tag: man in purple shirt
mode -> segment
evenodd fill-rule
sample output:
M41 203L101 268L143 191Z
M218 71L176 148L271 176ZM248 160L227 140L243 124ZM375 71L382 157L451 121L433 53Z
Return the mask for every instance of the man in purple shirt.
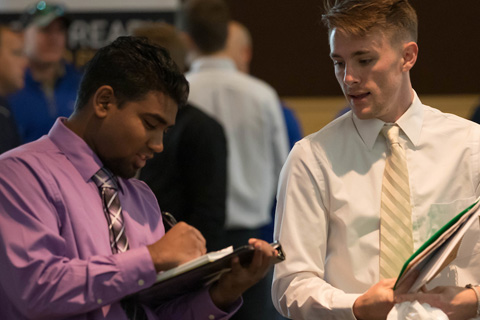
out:
M3 154L0 158L0 271L0 319L105 319L120 320L128 318L120 302L123 298L150 286L155 282L157 272L169 269L205 253L205 240L196 229L182 222L165 234L159 207L153 194L144 183L132 178L154 153L163 151L163 134L174 122L178 106L185 104L188 94L188 84L164 50L137 38L121 37L110 45L101 49L87 66L79 91L75 111L69 119L59 118L47 136ZM251 238L250 242L255 248L255 255L249 267L244 268L235 260L232 265L232 270L211 286L170 300L153 309L147 306L141 306L148 319L228 319L241 305L241 294L266 274L276 252L265 242ZM129 251L112 255L107 222L98 188L92 177L103 167L109 169L116 177Z

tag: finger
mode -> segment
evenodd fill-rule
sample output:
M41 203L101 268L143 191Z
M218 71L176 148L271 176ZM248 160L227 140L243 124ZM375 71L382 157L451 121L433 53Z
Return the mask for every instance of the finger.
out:
M256 272L254 271L262 266L263 255L262 252L257 243L255 243L254 246L254 252L252 260L249 266L248 267L249 272Z
M240 261L238 257L234 257L232 260L231 265L231 272L234 274L239 274L242 270L243 269L240 263Z
M205 254L206 254L206 241L205 239L199 230L191 226L190 227L189 232L190 232L193 238L193 239L196 243L196 245L202 255Z
M192 228L194 233L197 239L204 245L206 245L206 241L205 239L199 230L193 227Z

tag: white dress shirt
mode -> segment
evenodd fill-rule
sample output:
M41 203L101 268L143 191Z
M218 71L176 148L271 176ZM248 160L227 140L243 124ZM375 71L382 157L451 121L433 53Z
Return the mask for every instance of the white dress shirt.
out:
M271 210L280 171L288 153L288 140L284 121L278 96L274 90L264 82L242 73L237 70L233 61L226 58L214 58L210 57L195 60L190 71L186 76L190 84L189 101L214 118L223 125L227 140L228 157L227 162L227 206L226 227L254 229L267 224L271 221Z
M352 308L357 297L379 281L379 226L382 180L387 152L387 145L384 137L379 134L384 122L378 119L360 120L350 111L318 132L309 136L298 142L290 154L280 176L275 228L275 238L280 240L287 256L287 261L276 265L272 293L274 303L280 312L294 319L355 319ZM414 249L418 249L424 241L455 215L474 202L479 194L480 168L480 126L462 118L423 105L415 94L413 103L403 116L396 122L401 129L400 140L406 154L409 176L413 231ZM480 282L479 265L479 225L475 224L466 235L456 260L443 271L430 285L462 285Z

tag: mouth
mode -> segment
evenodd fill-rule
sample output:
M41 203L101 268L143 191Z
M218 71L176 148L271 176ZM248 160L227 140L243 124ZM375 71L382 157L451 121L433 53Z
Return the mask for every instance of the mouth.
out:
M147 154L138 154L135 162L135 166L138 168L143 168L145 165L147 160L153 158L153 155Z
M350 94L347 95L352 99L352 100L357 101L364 99L370 95L370 92L365 92L367 93Z

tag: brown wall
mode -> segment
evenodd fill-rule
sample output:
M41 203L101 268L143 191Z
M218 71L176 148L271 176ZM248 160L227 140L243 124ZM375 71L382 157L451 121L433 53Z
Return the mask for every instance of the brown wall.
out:
M340 95L341 92L334 78L332 64L328 56L329 51L325 27L320 22L323 4L322 0L227 0L234 18L245 24L251 31L254 43L254 58L252 64L252 74L265 80L275 87L281 96L321 96ZM414 87L419 94L480 94L480 0L410 0L419 15L419 58L412 72L412 80Z

